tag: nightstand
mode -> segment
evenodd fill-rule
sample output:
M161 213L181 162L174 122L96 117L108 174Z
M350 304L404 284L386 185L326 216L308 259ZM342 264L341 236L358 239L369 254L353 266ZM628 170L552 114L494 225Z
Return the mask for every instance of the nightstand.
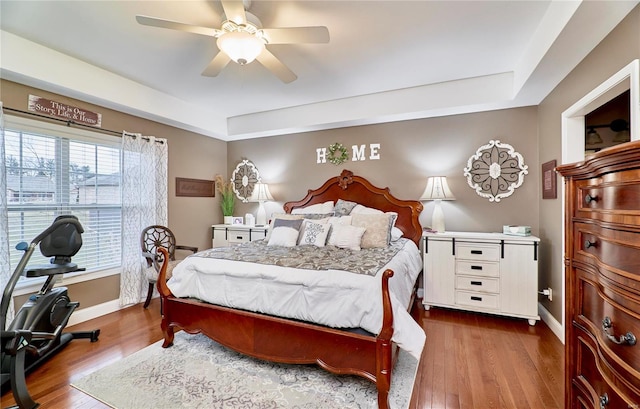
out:
M265 238L268 230L268 226L260 226L234 225L218 224L216 225L212 225L212 247L223 247L231 245L244 243L256 240L260 240Z
M422 235L424 294L423 303L426 310L433 306L452 308L528 319L529 325L534 325L540 318L538 314L538 266L539 238L532 236L515 236L498 233L449 232L443 233L426 233Z

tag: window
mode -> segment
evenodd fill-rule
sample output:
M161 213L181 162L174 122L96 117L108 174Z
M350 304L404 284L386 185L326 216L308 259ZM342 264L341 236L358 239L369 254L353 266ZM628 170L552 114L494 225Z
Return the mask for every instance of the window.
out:
M17 265L23 253L14 248L17 243L23 241L29 242L50 225L57 216L65 214L76 215L85 230L82 236L83 244L79 252L73 258L73 262L89 271L94 271L121 266L121 170L120 139L82 130L72 129L40 122L10 117L5 122L5 146L9 227L10 259L12 270ZM30 264L45 264L50 262L37 250L30 259Z

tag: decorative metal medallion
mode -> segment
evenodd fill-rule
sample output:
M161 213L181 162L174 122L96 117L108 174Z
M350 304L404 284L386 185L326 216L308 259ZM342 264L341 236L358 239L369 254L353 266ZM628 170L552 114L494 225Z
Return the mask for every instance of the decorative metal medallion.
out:
M253 191L255 183L260 182L261 179L258 171L254 164L248 160L242 160L236 167L232 174L231 180L233 189L236 195L242 202L247 203Z
M511 145L492 139L488 144L481 146L469 159L467 165L464 169L464 174L470 187L474 189L481 197L488 198L490 202L498 202L503 198L512 195L514 190L522 185L524 180L524 175L528 174L528 166L524 164L524 160L521 154L515 151Z

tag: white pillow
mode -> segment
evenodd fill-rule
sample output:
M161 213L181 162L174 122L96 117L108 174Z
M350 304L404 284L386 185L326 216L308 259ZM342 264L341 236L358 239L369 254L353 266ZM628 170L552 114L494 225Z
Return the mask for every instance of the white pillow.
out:
M367 207L360 204L358 204L351 210L350 215L359 214L380 214L384 213L384 212L378 209Z
M310 221L306 221L303 233L299 245L313 245L319 247L324 247L326 243L328 235L331 229L331 224L325 223L317 223Z
M398 228L394 226L391 230L391 241L396 241L403 237L403 231Z
M329 234L328 244L341 248L359 251L361 249L360 245L362 237L365 232L366 228L348 225L334 224L333 223L330 236Z
M300 227L302 223L302 219L293 220L281 219L275 219L273 223L273 229L267 245L270 246L277 246L292 247L296 246L298 238Z
M339 217L329 217L327 222L330 224L335 225L333 224L350 225L351 223L352 217L350 216L343 216Z
M292 210L290 214L316 214L320 213L321 214L332 213L334 210L334 201L325 201L327 202L312 205L302 208L297 208Z

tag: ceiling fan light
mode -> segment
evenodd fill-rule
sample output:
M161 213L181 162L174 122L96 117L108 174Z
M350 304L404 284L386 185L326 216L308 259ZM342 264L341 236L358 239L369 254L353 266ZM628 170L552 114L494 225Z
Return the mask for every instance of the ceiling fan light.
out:
M265 47L264 41L258 37L249 33L241 31L235 31L226 33L217 39L217 44L218 48L228 55L233 61L241 65L249 64L258 57Z

